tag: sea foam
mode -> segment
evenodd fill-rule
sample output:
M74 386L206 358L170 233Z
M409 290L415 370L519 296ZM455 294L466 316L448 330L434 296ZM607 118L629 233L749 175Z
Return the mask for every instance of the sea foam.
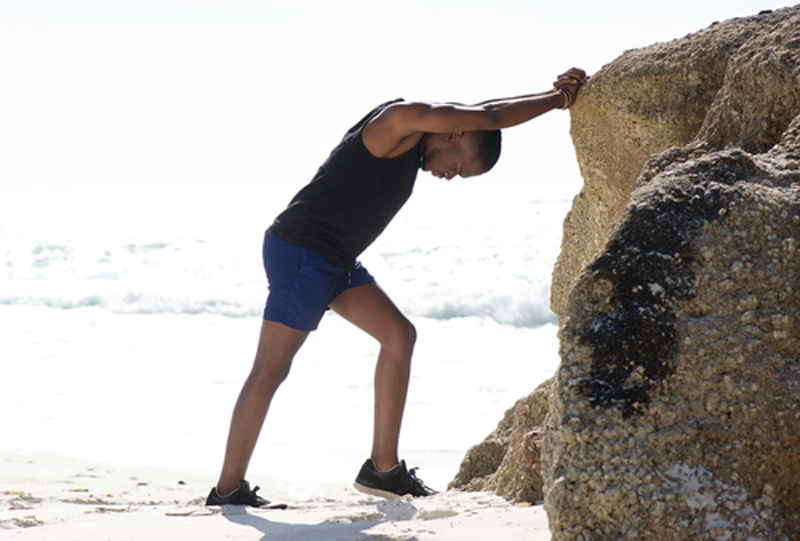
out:
M237 205L219 205L212 218L196 209L207 209L219 195L201 192L194 194L195 204L175 210L175 194L138 194L145 201L125 207L103 208L97 198L80 196L51 200L38 198L19 202L14 212L3 214L0 232L4 253L0 255L0 304L44 306L61 309L96 307L122 314L209 314L227 317L256 317L261 313L267 292L261 259L261 239L272 218L260 210L258 202L242 196ZM556 321L548 308L550 274L559 246L561 218L566 211L566 201L516 201L514 206L492 211L492 200L471 184L457 199L458 211L441 211L441 187L416 194L381 238L362 255L361 260L405 313L411 316L445 319L479 316L516 327L535 327ZM452 204L459 188L448 185L447 200Z

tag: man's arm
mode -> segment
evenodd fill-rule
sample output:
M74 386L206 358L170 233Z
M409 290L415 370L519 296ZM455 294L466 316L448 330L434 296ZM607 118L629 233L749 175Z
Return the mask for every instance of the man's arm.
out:
M365 146L374 156L390 158L401 154L415 145L425 133L444 133L503 129L526 122L555 108L565 108L572 104L579 88L587 78L583 70L574 68L557 77L553 90L537 94L489 100L472 105L448 103L402 102L388 107L372 120L364 129L362 136Z

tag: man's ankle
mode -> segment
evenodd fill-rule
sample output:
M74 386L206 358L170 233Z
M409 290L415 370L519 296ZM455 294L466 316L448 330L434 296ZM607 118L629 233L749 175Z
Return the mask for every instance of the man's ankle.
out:
M220 481L216 486L217 494L222 497L230 496L234 492L239 488L238 482L232 486L228 484L224 483Z
M399 460L387 460L381 461L377 459L373 458L373 463L378 471L382 472L386 472L390 471L399 465Z

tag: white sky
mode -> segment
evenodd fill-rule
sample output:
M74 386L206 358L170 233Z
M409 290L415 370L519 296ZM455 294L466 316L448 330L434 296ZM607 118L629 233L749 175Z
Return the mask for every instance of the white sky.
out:
M785 5L768 0L677 0L666 2L576 0L556 3L527 0L409 0L404 2L303 0L235 1L187 0L50 0L0 0L0 193L33 189L117 187L206 187L291 185L290 193L305 183L346 129L375 104L393 98L472 102L485 99L546 90L559 72L574 65L593 73L626 50L676 38L722 20ZM533 171L557 172L561 162L573 160L568 137L568 114L558 111L506 133L504 159L493 174L504 182L529 181Z

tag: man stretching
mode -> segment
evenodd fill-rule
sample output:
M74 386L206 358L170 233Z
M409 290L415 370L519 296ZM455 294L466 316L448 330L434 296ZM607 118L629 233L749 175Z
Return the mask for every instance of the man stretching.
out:
M398 442L409 380L411 357L416 338L415 327L398 309L356 258L376 239L410 196L419 168L445 180L480 175L495 165L500 153L500 129L518 125L556 108L567 109L573 102L587 75L574 67L558 77L552 90L537 94L493 100L471 105L394 101L378 106L351 128L308 184L292 200L265 233L263 253L269 289L255 361L233 411L221 476L207 498L207 505L227 504L261 506L268 503L243 479L274 393L287 376L295 354L329 308L377 340L380 346L374 381L374 429L371 455L359 472L355 485L358 490L385 497L430 495L435 492L423 484L398 456Z

